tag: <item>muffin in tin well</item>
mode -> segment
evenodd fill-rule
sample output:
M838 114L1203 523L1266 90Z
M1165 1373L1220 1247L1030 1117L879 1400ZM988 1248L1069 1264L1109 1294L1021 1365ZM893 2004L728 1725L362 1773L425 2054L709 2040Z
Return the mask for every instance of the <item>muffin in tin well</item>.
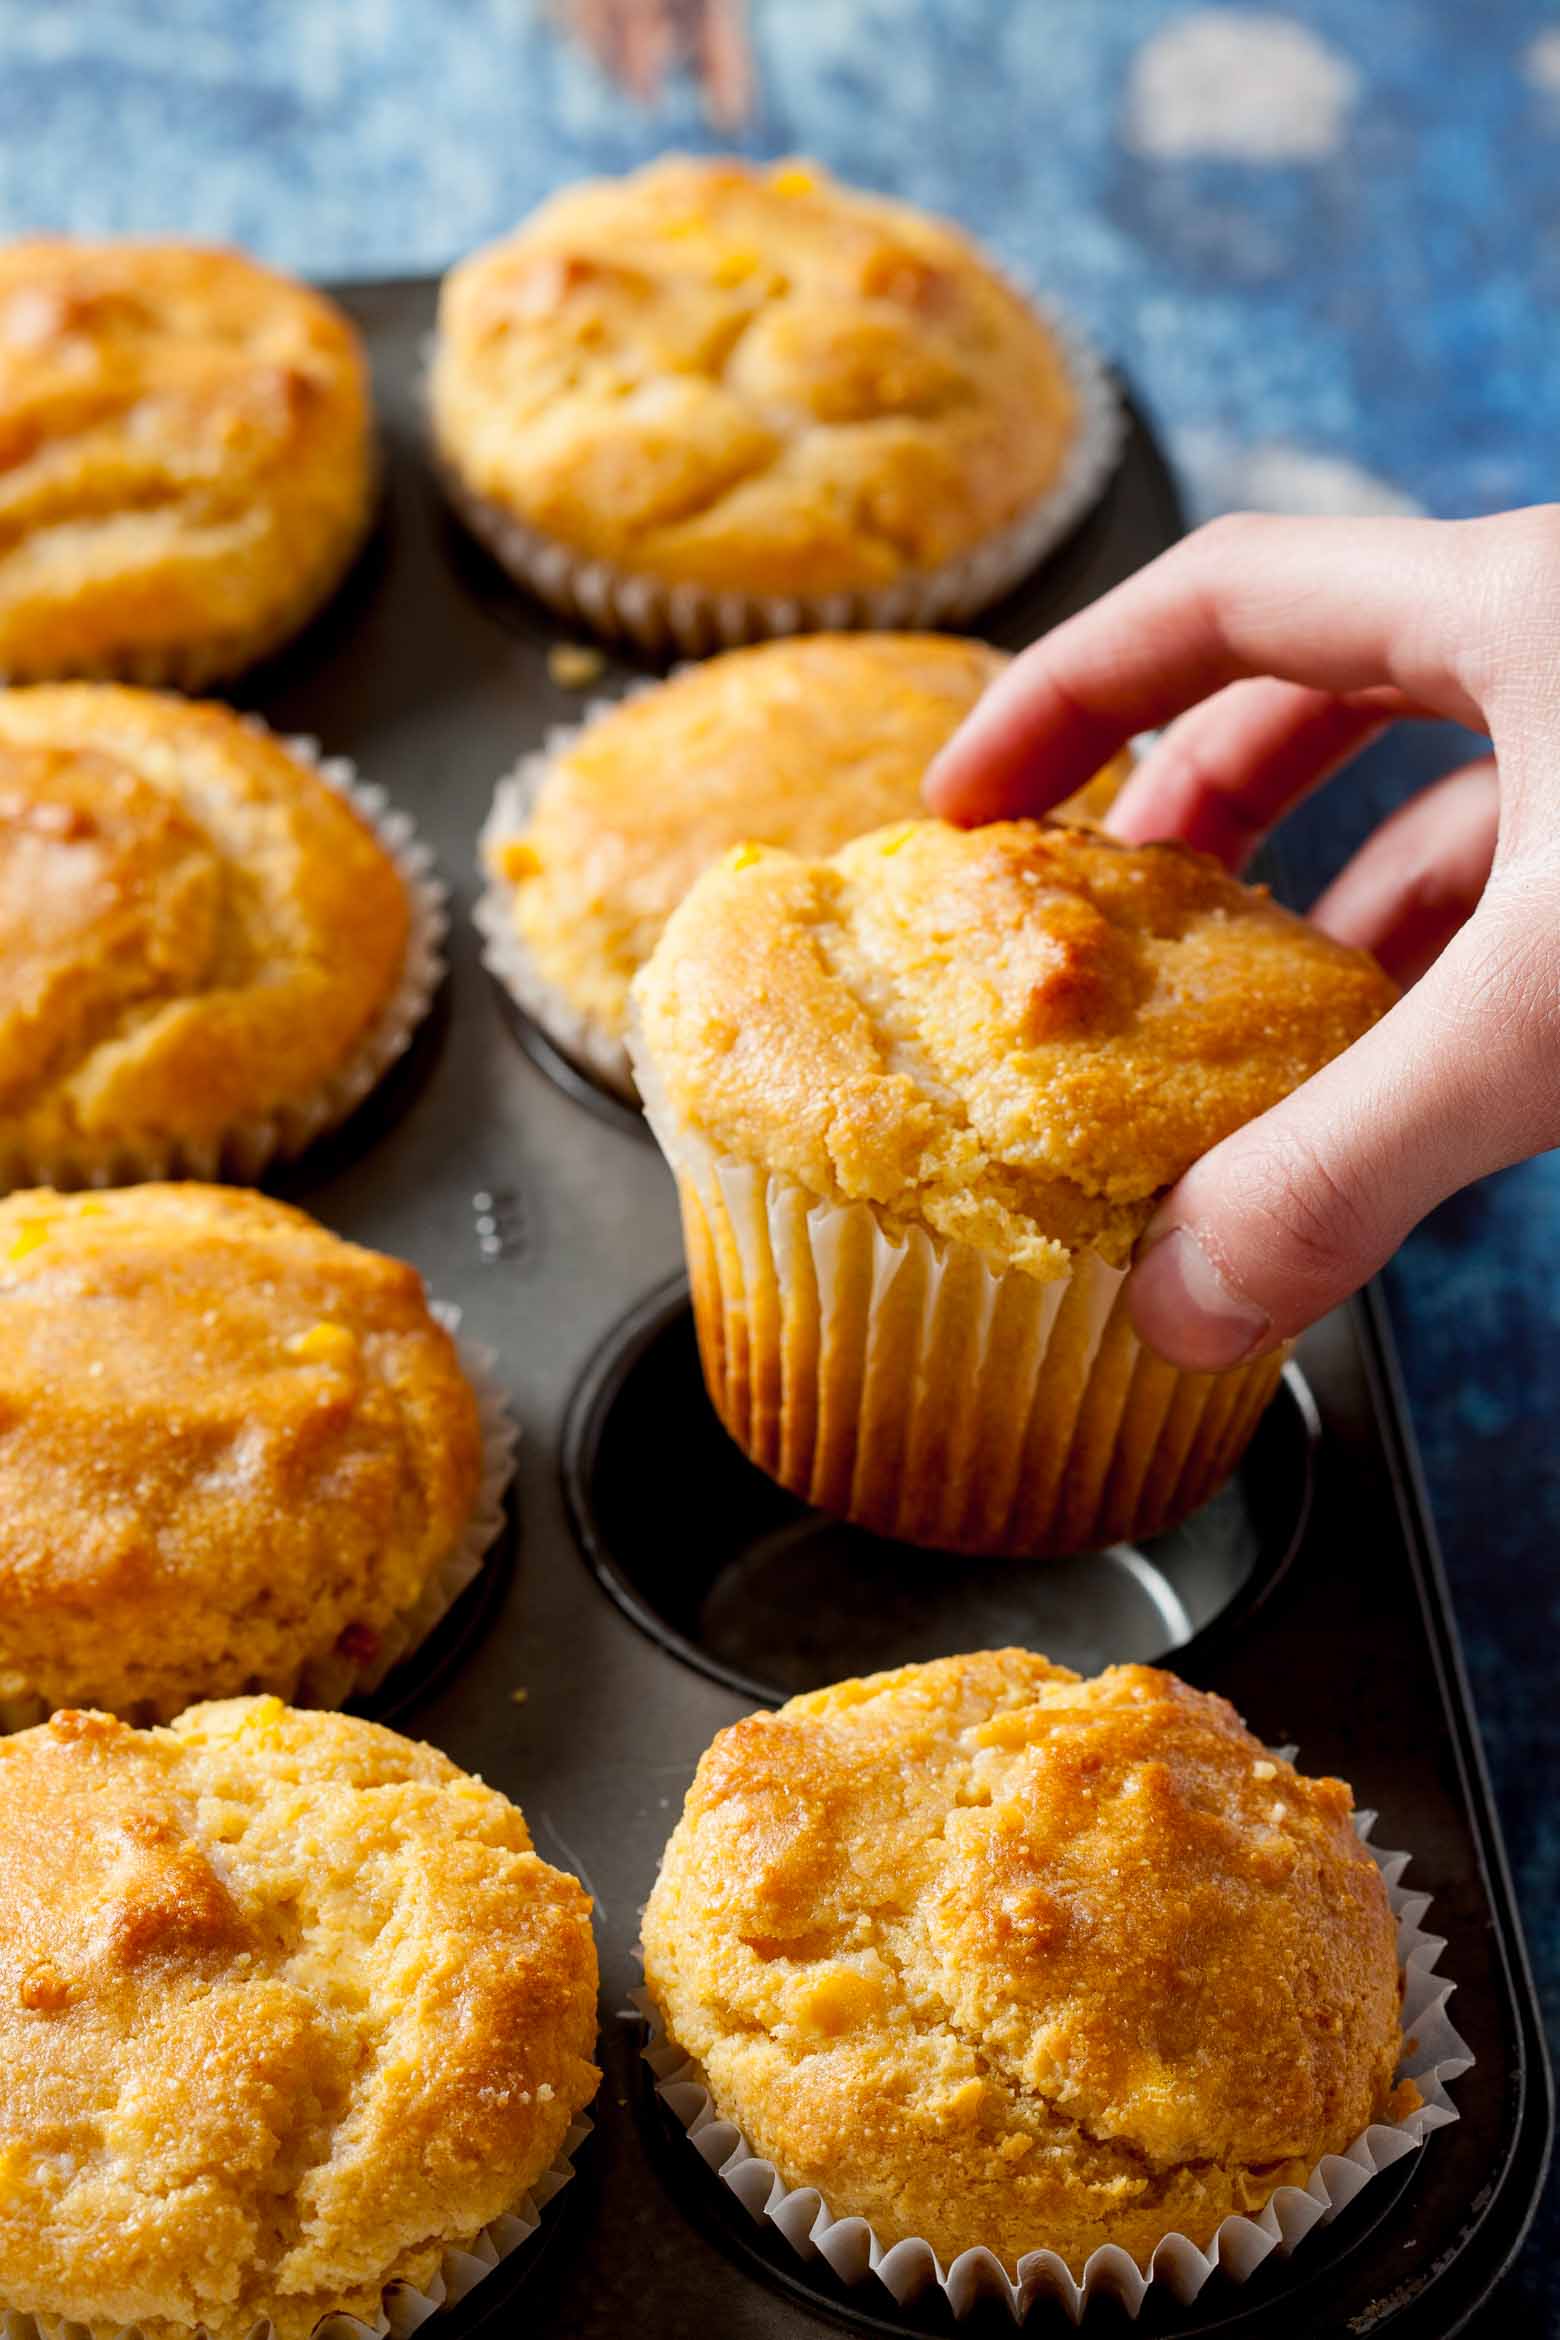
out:
M1085 826L1015 822L967 832L926 821L872 833L824 860L742 847L695 882L635 984L635 1065L653 1126L678 1178L705 1377L726 1426L752 1458L804 1498L880 1532L943 1548L1048 1554L1155 1533L1204 1501L1233 1467L1281 1370L1277 1353L1217 1375L1178 1372L1138 1344L1122 1291L1127 1264L1160 1196L1208 1147L1276 1102L1372 1024L1395 996L1382 970L1181 846L1129 847Z
M393 1053L427 998L403 1000L422 913L391 850L344 794L296 750L222 707L121 686L66 683L0 692L0 1183L81 1183L170 1169L215 1170L227 1149L254 1156L340 1116L358 1093L333 1094L368 1053Z
M1005 654L960 636L870 633L808 636L725 653L608 708L524 763L501 786L482 840L490 885L478 912L494 969L558 1046L625 1096L634 1093L626 1046L630 986L673 908L699 873L729 847L750 841L821 855L884 823L917 816L924 770L1007 662ZM1062 810L1063 815L1103 812L1130 763L1119 756Z
M347 317L319 292L233 252L187 244L38 238L0 245L0 676L16 682L88 675L196 687L245 667L289 638L336 587L369 525L375 476L367 362Z
M435 447L460 508L524 582L596 623L695 647L827 623L932 624L966 616L1014 581L1040 549L1030 523L1097 486L1114 445L1105 377L952 224L838 183L811 165L668 157L630 176L565 189L505 239L462 262L444 283L430 389ZM698 624L701 603L732 603L710 634ZM982 554L1012 544L1006 565L978 566ZM609 587L638 579L640 602Z
M0 1746L0 2316L14 2334L84 2328L98 2340L133 2329L147 2340L244 2340L257 2329L301 2340L337 2310L383 2331L386 2287L412 2285L431 2307L444 2258L514 2213L566 2149L572 2120L594 2094L597 1968L586 1893L536 1855L520 1811L437 1752L357 1718L299 1713L263 1697L194 1707L169 1727L141 1733L106 1715L68 1711Z
M26 1190L0 1201L0 1712L83 1704L164 1718L195 1698L258 1689L313 1698L315 1675L372 1677L384 1641L417 1614L442 1566L458 1553L477 1500L483 1464L479 1405L450 1336L432 1316L412 1267L340 1239L297 1210L245 1190L172 1184L68 1196Z
M924 2237L944 2264L983 2245L1007 2264L1049 2247L1076 2272L1100 2244L1117 2243L1142 2265L1172 2230L1204 2246L1231 2212L1249 2212L1418 2098L1395 2074L1403 2051L1397 1931L1383 1877L1351 1825L1351 1791L1338 1779L1307 1779L1263 1749L1227 1703L1146 1666L1114 1667L1090 1681L1022 1649L947 1658L825 1688L722 1730L702 1760L643 1918L646 1984L672 2042L694 2058L716 2108L790 2187L815 2187L832 2218L865 2217L881 2245Z

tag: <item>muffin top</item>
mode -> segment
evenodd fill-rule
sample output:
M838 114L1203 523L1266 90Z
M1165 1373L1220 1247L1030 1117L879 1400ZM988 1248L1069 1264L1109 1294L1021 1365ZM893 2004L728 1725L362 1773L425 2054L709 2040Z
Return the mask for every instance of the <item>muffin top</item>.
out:
M1284 1096L1372 1024L1396 995L1374 960L1333 941L1204 857L1174 844L1132 848L1089 828L1015 821L965 832L930 821L879 830L820 860L742 846L704 874L678 907L635 986L636 1068L654 1115L727 1153L792 1178L822 1198L868 1202L891 1224L922 1225L1042 1279L1062 1275L1082 1247L1123 1263L1161 1193L1206 1149Z
M1056 337L965 236L946 222L833 182L815 166L669 157L624 179L586 183L555 196L508 238L462 262L445 282L432 384L434 430L443 456L468 489L578 554L710 589L775 594L868 590L949 562L1032 508L1055 483L1078 432L1077 400Z
M193 1185L146 1185L75 1197L25 1190L0 1201L0 1694L168 1713L195 1696L257 1686L290 1691L305 1660L339 1647L369 1665L388 1618L411 1608L471 1516L481 1475L479 1411L450 1337L431 1316L412 1267L340 1240L300 1212L249 1191Z
M1308 1780L1265 1751L1226 1703L1145 1666L1114 1667L1091 1681L1014 1648L909 1667L802 1696L723 1731L703 1758L644 1917L646 1978L674 2039L700 2062L717 2105L792 2185L816 2185L834 2215L863 2214L884 2242L922 2235L945 2260L983 2243L1007 2260L1050 2246L1077 2268L1098 2243L1116 2241L1140 2259L1172 2228L1205 2243L1225 2215L1254 2208L1388 2112L1401 2045L1395 1926L1382 1877L1350 1827L1350 1789L1337 1779Z
M1007 662L1004 653L956 636L872 633L802 636L727 653L692 667L601 714L549 762L525 822L488 840L490 864L511 889L513 924L543 977L606 1034L626 1035L629 985L692 879L729 847L751 840L817 856L887 822L916 816L924 770ZM1092 808L1127 767L1121 757L1083 793Z
M239 1123L309 1099L351 1058L388 1004L403 971L410 922L405 887L389 854L341 794L277 740L222 707L110 685L55 685L0 692L0 1154L47 1156L52 1149L164 1140L211 1143Z
M210 678L273 646L334 581L367 521L373 477L367 365L348 319L319 293L235 253L191 245L40 238L0 245L0 673L12 679L154 670L165 657Z
M240 2340L268 2316L280 2340L301 2340L334 2308L373 2320L387 2279L427 2284L447 2243L469 2238L520 2200L561 2149L572 2118L595 2091L596 1961L586 1893L536 1855L520 1811L434 1750L359 1719L293 1712L270 1697L194 1707L170 1728L141 1733L105 1715L69 1711L0 1745L0 2292L8 2306L106 2331L133 2323L152 2340L175 2340L199 2325L216 2340Z

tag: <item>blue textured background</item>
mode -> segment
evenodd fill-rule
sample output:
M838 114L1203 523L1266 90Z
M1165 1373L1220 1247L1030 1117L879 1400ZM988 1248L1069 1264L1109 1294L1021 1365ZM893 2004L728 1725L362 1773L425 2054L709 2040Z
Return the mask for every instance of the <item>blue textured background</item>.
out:
M762 152L807 149L844 173L956 214L1066 300L1124 362L1166 432L1197 510L1250 500L1315 509L1406 503L1451 516L1552 496L1560 381L1560 14L1531 0L1301 0L1244 22L1260 40L1302 26L1314 43L1276 138L1241 138L1242 94L1191 152L1140 93L1157 43L1237 13L1122 0L751 0L756 109L739 142ZM575 174L627 167L669 145L718 146L693 81L675 75L652 106L634 104L528 0L69 0L0 0L0 229L171 230L233 239L309 274L394 272L438 267ZM1553 1540L1560 1486L1554 1292L1560 1280L1560 1161L1553 1157L1500 1177L1443 1209L1409 1244L1390 1277L1393 1311L1551 2029L1560 2032L1559 1574ZM1383 745L1290 824L1288 865L1311 892L1384 807L1467 747L1444 733L1414 728ZM1555 2331L1560 2219L1552 2205L1512 2291L1480 2326L1503 2339ZM1322 77L1321 125L1306 94L1313 70ZM1346 93L1325 121L1328 72Z

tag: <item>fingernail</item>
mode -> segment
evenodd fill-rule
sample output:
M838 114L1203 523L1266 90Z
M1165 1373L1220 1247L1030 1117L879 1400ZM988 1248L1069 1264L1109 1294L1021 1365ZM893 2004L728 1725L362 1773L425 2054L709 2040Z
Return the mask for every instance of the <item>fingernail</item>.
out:
M1234 1366L1255 1352L1271 1332L1271 1320L1260 1307L1230 1287L1198 1240L1185 1227L1175 1227L1153 1240L1134 1268L1131 1280L1131 1307L1135 1327L1145 1343L1169 1362L1191 1370L1212 1371Z

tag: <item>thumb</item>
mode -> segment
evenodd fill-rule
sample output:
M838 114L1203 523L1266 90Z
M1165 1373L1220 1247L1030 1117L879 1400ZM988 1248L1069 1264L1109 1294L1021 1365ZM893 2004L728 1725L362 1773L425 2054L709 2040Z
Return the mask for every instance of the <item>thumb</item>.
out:
M1283 1102L1212 1149L1171 1189L1144 1235L1128 1288L1133 1320L1145 1344L1181 1367L1214 1371L1251 1358L1302 1330L1369 1279L1426 1211L1472 1179L1560 1141L1560 952L1554 906L1529 905L1520 918L1488 898L1418 985L1367 1034Z

